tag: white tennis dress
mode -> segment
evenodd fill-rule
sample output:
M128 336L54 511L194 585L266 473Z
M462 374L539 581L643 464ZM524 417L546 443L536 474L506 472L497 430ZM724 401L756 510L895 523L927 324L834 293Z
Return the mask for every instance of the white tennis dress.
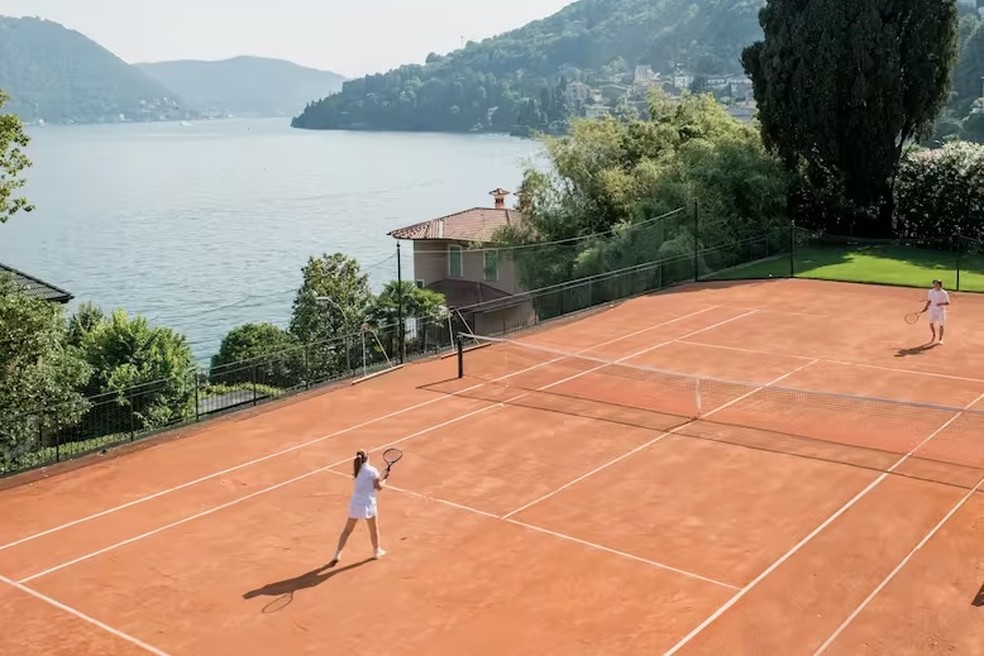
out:
M945 290L932 288L928 293L928 300L930 301L929 316L930 322L939 325L945 325L946 321L946 306L940 306L936 303L942 303L949 302L949 298L948 294Z
M376 491L374 483L379 477L378 469L367 463L362 465L355 479L354 490L350 502L349 517L356 519L366 519L375 517L377 513Z

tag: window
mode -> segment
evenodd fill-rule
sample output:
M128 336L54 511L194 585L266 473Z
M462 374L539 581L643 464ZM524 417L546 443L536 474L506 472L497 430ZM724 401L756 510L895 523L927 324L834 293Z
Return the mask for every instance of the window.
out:
M498 251L492 250L486 250L484 253L484 277L486 281L498 281L499 277L499 255Z
M448 245L448 269L449 277L454 278L458 278L462 277L462 250L460 246L456 245Z

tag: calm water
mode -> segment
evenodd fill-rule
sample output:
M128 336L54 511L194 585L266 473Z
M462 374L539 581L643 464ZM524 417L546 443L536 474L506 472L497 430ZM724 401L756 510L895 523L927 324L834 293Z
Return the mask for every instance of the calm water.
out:
M197 357L209 358L228 329L243 323L267 321L286 327L303 265L309 256L340 251L358 258L376 286L396 277L396 242L385 234L395 228L492 201L486 192L499 186L516 191L525 165L541 151L534 142L498 136L297 131L277 119L106 126L51 126L32 129L28 193L37 210L0 225L0 261L67 289L77 297L69 309L89 300L108 310L119 306L187 334ZM404 278L412 279L410 244L403 244Z

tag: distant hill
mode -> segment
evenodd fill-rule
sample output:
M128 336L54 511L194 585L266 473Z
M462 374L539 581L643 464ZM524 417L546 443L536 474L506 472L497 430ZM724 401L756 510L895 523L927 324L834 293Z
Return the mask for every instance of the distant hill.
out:
M598 90L610 107L617 105L621 87L633 84L636 66L648 67L666 78L677 72L706 77L743 76L740 60L741 49L762 37L757 15L766 0L578 0L551 16L443 56L431 53L424 65L407 65L388 72L345 82L342 92L312 103L293 122L294 127L319 129L474 130L510 130L516 123L539 127L563 120L582 111Z
M303 67L287 61L244 56L220 61L206 61L188 60L135 64L139 69L179 95L197 109L211 115L262 116L293 116L313 98L320 98L340 90L345 78L335 73Z
M12 98L3 111L16 114L29 123L43 120L50 123L139 121L189 118L195 115L174 93L78 32L43 19L0 17L0 86Z

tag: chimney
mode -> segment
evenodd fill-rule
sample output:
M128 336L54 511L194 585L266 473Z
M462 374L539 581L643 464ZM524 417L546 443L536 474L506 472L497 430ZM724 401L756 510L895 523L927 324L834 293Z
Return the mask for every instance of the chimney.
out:
M498 188L488 193L494 197L495 201L494 207L497 209L505 209L505 198L512 193L501 188Z

